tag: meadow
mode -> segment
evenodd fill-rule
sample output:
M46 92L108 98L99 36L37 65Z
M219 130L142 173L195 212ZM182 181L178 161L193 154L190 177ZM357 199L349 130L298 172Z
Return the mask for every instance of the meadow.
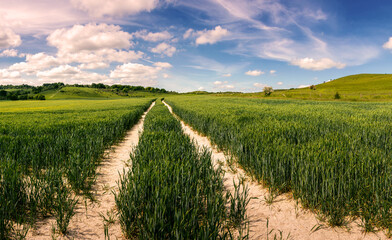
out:
M88 198L92 197L90 190L95 178L95 171L104 151L122 138L126 130L136 123L142 114L151 104L152 98L101 100L73 100L0 102L0 239L7 239L18 233L14 231L14 226L23 224L32 227L37 219L49 216L56 216L57 231L65 233L69 222L74 213L74 209L77 202L77 195L83 195Z
M303 207L308 208L317 213L332 226L343 226L352 219L359 218L365 232L384 228L392 230L392 166L391 155L392 105L385 103L323 102L292 100L270 100L224 97L202 96L174 96L165 98L166 102L172 106L173 111L196 130L207 136L221 149L234 156L239 164L249 175L269 188L272 196L291 191L293 196Z

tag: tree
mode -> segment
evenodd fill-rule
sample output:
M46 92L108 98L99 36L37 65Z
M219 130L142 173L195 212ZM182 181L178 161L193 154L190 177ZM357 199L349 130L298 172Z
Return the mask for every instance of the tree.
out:
M309 88L312 90L316 90L316 86L315 85L311 85Z
M274 92L273 88L269 86L265 86L263 90L266 96L270 96L272 93L273 92Z
M335 99L340 99L341 97L339 93L337 91L334 96Z

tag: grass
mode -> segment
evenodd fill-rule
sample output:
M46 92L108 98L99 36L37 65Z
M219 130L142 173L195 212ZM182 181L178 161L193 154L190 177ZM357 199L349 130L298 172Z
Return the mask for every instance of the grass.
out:
M13 224L23 224L34 225L36 219L52 215L56 217L58 232L65 233L70 220L73 215L76 202L75 194L90 195L90 190L95 178L95 170L105 149L111 146L123 136L124 132L137 122L143 112L148 108L153 99L121 99L117 100L73 100L0 102L0 109L0 239L8 239L13 233Z
M243 195L238 186L233 198L225 197L221 169L214 170L210 152L204 150L200 152L194 145L188 136L183 133L179 122L173 117L162 103L157 103L146 117L143 132L135 152L131 155L132 165L130 171L122 176L119 186L119 193L116 197L116 203L119 210L119 216L124 234L127 238L150 239L215 239L228 238L230 230L229 223L230 214L238 221L243 220L245 210L247 202L247 194ZM231 202L231 214L226 207L227 201Z
M210 138L218 147L232 153L242 167L255 179L266 184L272 192L282 193L291 191L295 199L299 199L302 205L326 216L326 221L333 226L345 226L348 217L359 218L363 223L365 232L380 228L392 229L392 205L390 200L392 196L392 162L390 157L392 136L392 105L388 103L365 103L267 100L205 96L171 97L165 99L173 108L174 112L195 129Z
M71 87L67 86L60 89L44 91L40 94L44 94L47 100L68 99L104 99L102 98L111 99L127 98L140 97L156 97L162 95L168 95L166 94L158 93L154 93L143 91L131 91L128 93L124 93L118 94L111 89L88 88L86 87Z
M350 75L327 82L321 84L315 85L315 90L313 90L308 87L298 89L282 90L276 90L269 96L265 96L264 92L258 93L229 93L213 94L219 96L247 97L254 98L283 99L323 100L334 100L337 92L340 96L340 100L347 101L392 101L392 74L359 74L357 75Z

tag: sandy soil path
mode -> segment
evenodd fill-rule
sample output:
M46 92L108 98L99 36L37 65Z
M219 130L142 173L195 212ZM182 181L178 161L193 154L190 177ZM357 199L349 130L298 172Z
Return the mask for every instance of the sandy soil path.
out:
M270 196L268 190L258 183L254 182L247 178L245 172L237 166L236 173L230 172L227 162L228 157L223 153L218 151L211 143L207 137L200 135L173 113L172 109L168 104L164 102L174 116L180 120L183 130L187 134L194 140L197 145L205 147L211 151L214 164L221 162L225 163L224 168L226 172L224 178L224 184L227 190L234 191L233 180L237 182L240 176L245 176L249 189L250 201L247 210L248 219L250 223L249 232L250 239L266 239L269 231L273 230L268 237L273 240L275 235L278 239L317 240L354 239L352 240L369 239L388 239L383 232L364 234L359 226L359 221L352 222L346 227L350 228L333 228L329 227L317 220L317 216L312 212L302 209L292 198L290 194L284 194L276 197L271 205L264 200ZM267 218L269 223L267 228Z
M123 174L123 169L126 168L127 161L130 159L130 154L133 148L138 144L140 132L142 131L145 116L148 112L155 104L155 101L142 116L138 123L131 128L121 142L109 149L105 151L105 156L101 164L97 169L97 178L96 183L93 189L94 195L97 201L93 203L80 199L77 207L75 216L71 220L66 236L53 235L52 228L56 223L53 217L37 223L37 228L30 230L26 238L30 240L52 239L53 236L56 239L90 239L92 240L105 239L104 230L104 222L101 214L108 218L108 214L114 216L116 209L114 196L111 190L118 191L117 181L119 180L119 173ZM110 239L123 239L120 225L116 217L115 223L109 225L109 235Z

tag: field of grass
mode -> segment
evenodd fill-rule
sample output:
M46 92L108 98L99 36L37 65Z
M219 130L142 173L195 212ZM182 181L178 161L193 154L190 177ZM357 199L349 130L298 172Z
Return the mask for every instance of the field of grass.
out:
M277 90L269 96L267 96L263 93L227 93L215 94L213 95L221 96L248 97L252 98L285 99L323 100L335 100L335 94L338 92L340 96L340 100L347 101L392 101L392 74L358 74L344 77L320 84L315 85L315 90L310 89L309 87L297 89L283 90Z
M100 100L76 100L0 102L0 239L6 239L15 233L12 228L17 224L33 225L37 218L48 216L55 216L58 232L65 232L70 219L73 215L76 202L75 194L90 195L90 190L95 178L95 171L104 150L121 138L126 130L136 123L141 115L150 105L152 98L140 98L136 99Z
M68 99L92 99L113 98L117 98L148 97L154 97L167 94L155 93L143 91L131 91L126 94L118 94L110 89L89 88L85 87L73 87L67 86L59 89L54 90L50 90L42 92L41 94L45 95L47 100Z
M131 156L132 167L129 172L124 175L120 182L120 190L115 200L120 213L119 216L124 233L127 238L149 239L227 239L230 235L230 213L226 208L227 199L224 190L222 179L222 173L220 169L215 171L212 162L210 152L204 150L200 152L193 144L189 137L182 132L181 125L169 112L160 101L145 118L144 130L139 143L135 151Z
M173 108L174 112L198 131L208 136L220 148L234 155L239 163L250 175L270 188L271 193L292 192L294 198L300 200L302 205L322 214L331 225L344 225L350 216L361 220L364 230L369 231L379 228L392 229L392 160L390 155L392 148L392 105L385 103L322 102L291 100L268 100L204 96L169 97L165 99Z

